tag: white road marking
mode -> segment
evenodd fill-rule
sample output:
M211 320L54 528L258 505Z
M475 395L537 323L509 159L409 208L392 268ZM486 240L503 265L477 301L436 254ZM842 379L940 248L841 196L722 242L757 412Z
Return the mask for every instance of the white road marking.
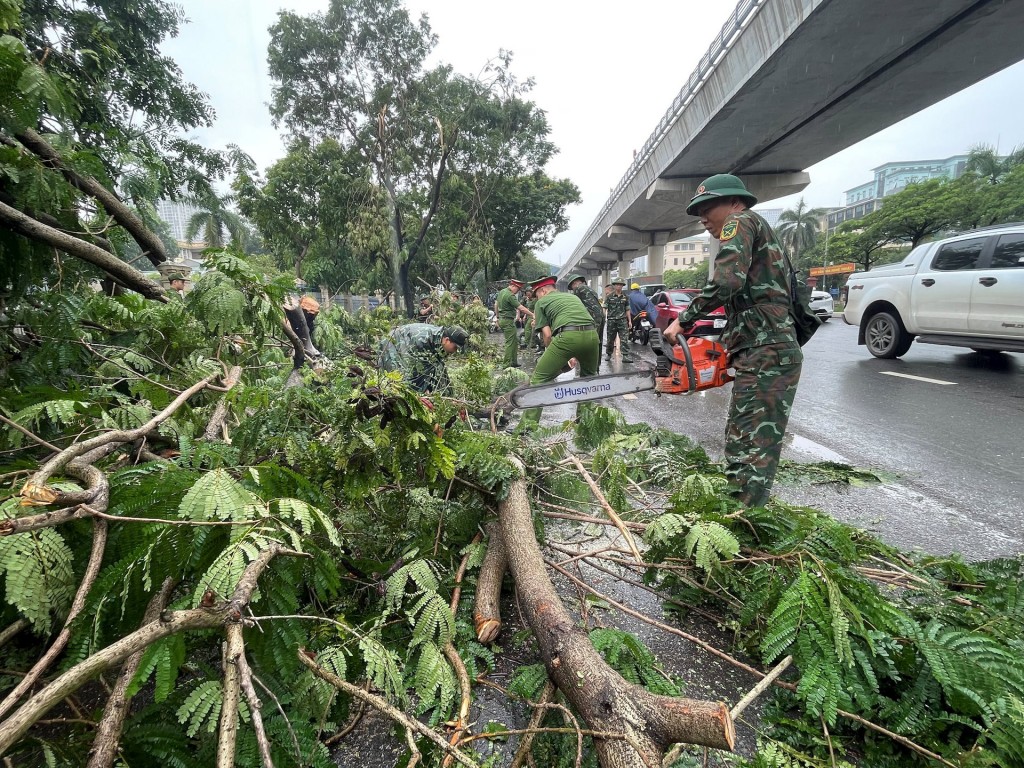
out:
M636 400L637 396L636 395L631 393L627 393L627 394L622 395L622 399L631 400Z
M955 385L956 382L947 381L895 372L885 371L881 374L915 380L930 383L941 385Z

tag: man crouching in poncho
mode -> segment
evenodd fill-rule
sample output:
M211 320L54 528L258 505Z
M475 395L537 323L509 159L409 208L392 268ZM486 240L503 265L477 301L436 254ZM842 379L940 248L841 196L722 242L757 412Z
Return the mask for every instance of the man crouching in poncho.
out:
M464 348L469 336L468 332L461 326L439 326L423 323L413 323L396 328L382 346L379 361L380 367L386 371L400 371L412 388L421 393L446 391L450 386L444 358Z

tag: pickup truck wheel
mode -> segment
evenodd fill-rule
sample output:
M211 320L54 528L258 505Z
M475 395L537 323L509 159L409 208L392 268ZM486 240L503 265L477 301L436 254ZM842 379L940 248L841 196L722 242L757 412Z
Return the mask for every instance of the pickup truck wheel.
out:
M900 320L890 312L879 312L871 317L867 322L864 333L865 341L869 351L873 356L883 359L892 359L900 357L908 351L913 339L905 330Z

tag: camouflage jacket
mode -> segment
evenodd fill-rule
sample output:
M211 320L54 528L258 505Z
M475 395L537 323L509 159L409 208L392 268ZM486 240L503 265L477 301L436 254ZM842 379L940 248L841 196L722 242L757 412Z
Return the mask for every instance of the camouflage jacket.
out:
M379 358L379 365L384 371L399 371L413 388L420 392L444 391L449 384L445 362L446 354L441 343L443 327L422 323L412 323L395 329L383 344Z
M628 296L624 294L611 293L605 300L605 307L607 314L607 318L609 322L616 320L626 320L630 307Z
M725 307L729 323L722 333L721 341L731 355L747 348L796 341L790 310L787 269L781 246L767 222L757 213L747 210L729 216L724 223L720 239L721 247L715 259L713 274L709 283L678 318L680 324L685 325L721 306Z
M585 284L581 284L572 291L581 301L593 319L595 326L600 327L604 321L604 313L598 298L596 294Z

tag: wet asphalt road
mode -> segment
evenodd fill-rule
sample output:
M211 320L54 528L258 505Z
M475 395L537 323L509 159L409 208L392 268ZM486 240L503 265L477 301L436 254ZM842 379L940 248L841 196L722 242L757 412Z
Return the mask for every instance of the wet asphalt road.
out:
M941 555L957 551L972 560L1017 554L1024 551L1024 354L1002 354L993 358L962 348L917 344L900 360L877 360L856 343L856 329L835 318L823 326L805 349L805 362L783 457L797 461L837 461L881 472L888 482L873 487L776 485L775 493L784 499L822 509L843 520L875 532L894 545ZM689 397L656 397L642 392L633 400L614 400L628 420L669 428L695 439L714 457L721 458L724 424L732 385ZM617 355L602 371L621 369ZM642 348L641 359L653 361L651 350Z

